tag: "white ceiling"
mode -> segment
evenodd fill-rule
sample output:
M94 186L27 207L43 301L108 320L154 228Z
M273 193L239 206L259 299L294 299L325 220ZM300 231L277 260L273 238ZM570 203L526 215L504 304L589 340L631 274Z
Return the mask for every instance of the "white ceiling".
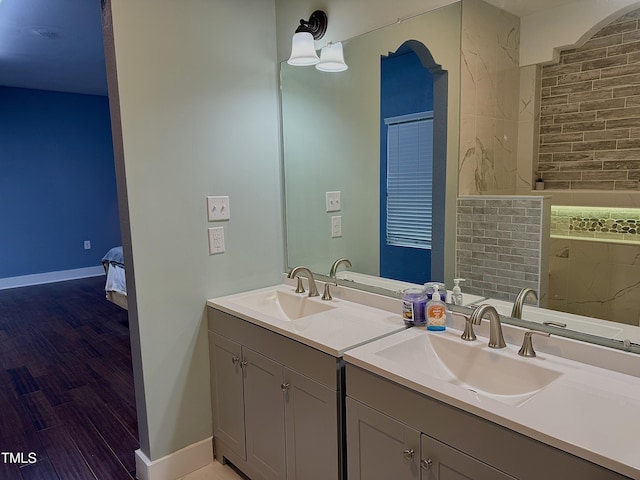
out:
M107 86L102 36L100 0L0 0L0 86L8 86L101 95L107 95ZM490 3L519 16L524 16L556 6L571 3L576 0L486 0ZM424 0L425 11L429 9L430 0Z
M550 9L556 7L572 3L578 0L483 0L517 16L522 17Z

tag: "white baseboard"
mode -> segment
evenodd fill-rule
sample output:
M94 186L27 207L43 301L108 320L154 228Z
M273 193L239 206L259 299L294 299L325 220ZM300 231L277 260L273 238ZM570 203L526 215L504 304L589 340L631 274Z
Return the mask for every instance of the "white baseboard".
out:
M192 472L208 465L214 461L212 437L193 444L166 456L151 462L141 450L136 450L136 476L138 480L176 480Z
M105 274L104 268L101 264L100 266L82 268L44 273L4 278L0 278L0 290L49 283L97 276Z

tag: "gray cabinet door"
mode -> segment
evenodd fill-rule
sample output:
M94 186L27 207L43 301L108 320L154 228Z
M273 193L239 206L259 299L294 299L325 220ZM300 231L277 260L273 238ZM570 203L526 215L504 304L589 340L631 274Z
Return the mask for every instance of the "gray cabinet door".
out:
M285 367L285 413L287 464L288 480L335 480L339 479L338 444L338 420L337 413L339 405L337 392L328 388L309 378Z
M283 366L276 362L250 349L243 347L243 360L247 362L244 370L245 380L245 411L247 462L260 473L265 480L286 480L286 468L283 390Z
M212 348L211 359L213 427L215 437L219 438L235 453L242 459L246 459L245 442L245 427L243 385L243 377L241 365L242 354L240 345L222 336L209 333L209 337Z
M423 480L514 480L515 478L500 471L462 452L423 434L421 440L422 444L421 456L423 467Z
M420 450L420 432L409 427L388 416L383 414L347 397L346 402L347 428L347 454L348 476L349 480L420 480L419 454Z

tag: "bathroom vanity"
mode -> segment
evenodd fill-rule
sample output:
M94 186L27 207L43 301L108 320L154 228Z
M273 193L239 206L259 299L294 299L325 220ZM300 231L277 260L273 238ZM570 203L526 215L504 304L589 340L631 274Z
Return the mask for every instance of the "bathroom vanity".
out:
M405 480L458 478L481 479L582 479L617 480L637 477L631 468L623 475L600 465L605 464L624 470L616 461L632 462L637 450L631 425L622 427L625 417L637 424L632 415L639 405L628 397L629 389L610 407L619 410L613 414L606 405L599 419L588 415L594 408L599 411L606 395L596 386L593 392L587 392L589 377L572 362L556 361L541 353L538 358L520 359L511 345L503 352L488 351L486 344L451 346L459 340L459 330L446 333L453 338L441 342L442 334L415 328L345 353L348 478L360 480L394 479ZM613 382L626 376L611 373ZM577 416L590 417L587 422ZM606 459L607 451L615 453Z
M210 300L208 304L208 314L215 455L220 462L230 461L252 479L274 479L336 480L345 478L344 437L344 372L342 357L344 350L406 328L400 315L339 299L328 302L294 293L290 285L281 285L251 292Z
M380 377L347 363L348 380L346 406L347 418L348 478L362 480L383 480L391 478L402 480L462 478L475 479L532 479L560 480L569 479L617 480L629 478L501 426Z
M476 327L477 341L464 343L459 336L465 318L454 313L446 332L428 332L423 328L404 329L398 300L339 287L330 302L294 293L292 285L283 284L208 301L213 423L215 456L220 462L230 461L253 480L280 479L328 480L449 479L563 479L571 478L609 480L640 478L640 458L637 447L640 401L640 378L563 358L564 353L576 348L604 349L562 338L536 339L533 344L550 345L556 356L540 351L537 358L521 358L516 354L525 330L505 324L506 349L496 350L487 348L488 321Z
M339 468L341 463L339 421L342 390L342 375L335 357L215 309L209 309L212 386L212 408L214 416L215 453L218 460L228 459L252 478L278 479L295 478L341 479ZM313 459L324 460L319 463Z

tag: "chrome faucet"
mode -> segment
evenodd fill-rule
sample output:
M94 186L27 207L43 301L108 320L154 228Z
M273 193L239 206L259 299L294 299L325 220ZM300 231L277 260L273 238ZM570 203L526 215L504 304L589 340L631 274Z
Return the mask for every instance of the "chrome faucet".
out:
M297 287L295 291L297 293L303 293L305 292L299 273L302 272L306 273L308 279L309 287L309 297L318 296L318 292L313 275L309 268L302 266L297 266L291 270L288 274L288 278L292 279L297 277L298 282Z
M522 288L518 294L512 308L511 317L514 318L521 319L523 306L524 302L528 296L533 296L534 300L538 300L536 292L531 288Z
M329 275L331 278L335 278L337 273L337 270L340 265L344 263L346 267L351 268L352 266L351 262L346 258L340 258L334 262L330 270Z
M337 285L336 275L338 267L343 263L348 267L352 267L351 262L346 258L341 258L336 260L331 267L329 274L329 277L334 280L334 285L338 286ZM332 296L330 292L330 282L326 282L324 286L324 292L323 290L322 300L332 300Z
M498 349L506 347L502 331L501 320L495 308L489 304L482 304L476 308L470 316L469 323L477 325L481 323L483 317L487 314L489 315L490 323L490 337L488 347Z

